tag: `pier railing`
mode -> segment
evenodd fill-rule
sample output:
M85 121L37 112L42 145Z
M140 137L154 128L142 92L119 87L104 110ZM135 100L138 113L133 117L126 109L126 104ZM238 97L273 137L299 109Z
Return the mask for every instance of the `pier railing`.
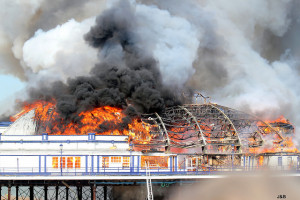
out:
M0 168L0 176L62 176L135 176L146 175L146 169L139 167L131 167L127 168L121 167L97 168L85 168L65 169L67 168L57 169L50 168L42 169L45 171L40 171L40 168L34 167L30 167L16 168L9 167L5 168ZM235 172L237 173L242 172L251 172L267 170L273 170L291 172L295 172L299 173L300 169L293 168L289 168L282 166L278 167L269 168L263 167L255 167L250 169L246 169L243 167L233 167L235 168L228 167L205 167L205 169L201 168L177 169L154 167L150 168L151 175L198 175L221 174Z

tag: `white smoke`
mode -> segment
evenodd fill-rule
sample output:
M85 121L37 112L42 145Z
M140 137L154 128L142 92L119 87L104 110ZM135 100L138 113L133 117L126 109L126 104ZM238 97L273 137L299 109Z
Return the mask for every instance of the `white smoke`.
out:
M214 98L219 103L237 108L246 109L258 114L263 117L277 117L281 114L283 114L295 123L300 125L300 117L296 111L300 106L300 101L299 97L300 93L299 72L296 67L299 67L299 63L291 61L296 59L285 54L289 54L288 49L283 49L281 53L277 57L265 56L272 53L277 49L265 49L265 46L270 45L271 41L265 41L264 37L267 33L275 38L276 36L279 43L288 31L292 21L290 13L294 1L251 1L251 3L242 1L231 1L232 2L219 1L207 1L203 8L214 18L215 22L214 30L217 36L216 39L222 41L219 45L215 46L213 51L220 52L225 52L221 57L220 66L212 73L218 73L225 71L223 79L221 84L204 85L212 81L219 82L218 75L214 75L207 76L206 72L212 67L210 62L202 62L207 54L204 53L200 47L198 62L194 67L199 71L195 75L203 73L202 79L194 75L194 84ZM219 57L211 57L215 60Z
M199 44L196 27L187 20L181 17L173 16L166 10L162 10L154 6L138 5L136 7L136 14L139 24L138 29L143 41L146 48L151 50L158 63L163 79L163 83L169 86L174 86L181 89L184 85L194 73L193 62L196 58Z
M51 82L57 80L65 80L70 77L74 77L88 74L91 68L93 67L97 60L97 51L93 48L87 45L83 39L84 34L89 31L94 22L95 18L90 18L79 23L73 19L46 32L39 29L32 38L25 42L23 49L23 58L26 65L34 74L34 82L38 80L46 79ZM50 81L49 77L53 77Z
M42 29L45 31L50 30L60 24L64 23L73 18L78 21L81 21L87 18L95 16L105 8L104 3L105 5L106 0L92 0L88 1L74 0L58 0L54 1L36 0L28 0L24 1L20 0L1 0L0 5L0 73L8 73L16 76L23 80L28 80L30 83L28 76L33 74L23 62L23 46L26 41L31 38L38 29Z

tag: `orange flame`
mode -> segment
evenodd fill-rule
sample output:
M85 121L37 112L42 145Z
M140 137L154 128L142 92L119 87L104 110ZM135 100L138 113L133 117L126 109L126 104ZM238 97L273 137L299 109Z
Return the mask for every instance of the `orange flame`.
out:
M293 135L288 134L292 131L290 130L291 128L293 133L294 132L294 128L292 124L283 116L281 116L275 120L268 120L264 121L269 127L264 127L264 131L268 134L269 134L273 133L270 127L282 135L283 139L284 140L279 143L275 141L274 141L272 145L266 145L262 147L258 147L252 148L249 149L249 153L271 153L286 152L290 152L297 153L299 152L295 145L293 141ZM262 122L258 122L257 126L262 127L264 126Z
M107 106L99 107L88 111L84 111L78 114L78 119L72 121L62 118L56 110L55 107L55 101L50 102L38 100L33 103L25 103L22 111L16 115L10 118L13 122L23 115L34 109L35 109L35 120L40 128L40 131L48 133L48 134L63 135L79 134L80 135L84 134L93 133L104 135L129 135L131 139L138 143L142 143L146 144L150 141L151 137L149 133L149 128L146 123L142 122L139 118L133 118L130 124L123 123L123 118L127 116L124 114L123 109L115 107Z
M279 122L283 123L290 124L289 120L287 120L282 114L281 116L274 120L266 120L265 122L270 124L275 123L281 123Z

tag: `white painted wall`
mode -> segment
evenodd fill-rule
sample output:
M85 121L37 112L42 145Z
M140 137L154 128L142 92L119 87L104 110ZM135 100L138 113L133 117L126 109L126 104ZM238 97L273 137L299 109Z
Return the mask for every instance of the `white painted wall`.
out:
M38 172L39 170L39 157L37 156L0 156L0 171L3 172Z

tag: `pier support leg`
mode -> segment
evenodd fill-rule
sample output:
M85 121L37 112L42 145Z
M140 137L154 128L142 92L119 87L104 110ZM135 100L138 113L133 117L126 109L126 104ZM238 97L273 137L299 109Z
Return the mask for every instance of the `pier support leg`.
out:
M77 192L78 200L82 200L82 186L77 186Z
M16 200L19 200L19 186L16 186Z
M69 189L70 188L66 187L66 200L69 200Z
M11 200L11 185L9 183L8 188L8 195L7 199L10 200Z
M44 186L44 200L47 200L48 198L48 187L46 186Z
M30 200L34 200L34 193L33 186L31 186L29 187L30 193Z
M107 200L107 186L103 186L104 194L104 200Z
M59 186L56 186L55 191L56 189L56 200L60 200L58 198L58 191L59 193L58 189L59 191Z
M91 192L92 196L92 200L96 200L96 186L94 185L95 186L91 186L92 188L92 192L91 190L92 194Z

